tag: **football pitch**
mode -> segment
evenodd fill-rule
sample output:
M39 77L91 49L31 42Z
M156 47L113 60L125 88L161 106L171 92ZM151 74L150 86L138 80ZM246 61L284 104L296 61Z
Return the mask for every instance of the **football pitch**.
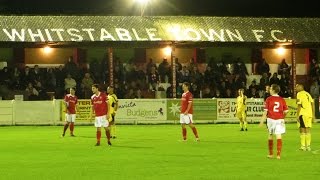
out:
M66 137L60 138L63 126L6 126L0 127L0 179L6 180L51 179L125 179L191 179L251 179L318 179L320 174L320 124L315 124L312 130L312 152L299 151L299 134L295 124L287 124L287 132L283 138L283 147L281 159L267 159L267 135L265 127L259 128L257 124L249 124L249 132L240 132L238 124L196 124L200 138L200 142L195 142L191 129L187 129L189 139L185 142L181 141L181 130L180 125L117 125L117 139L112 139L113 147L107 147L104 132L101 141L102 145L98 147L93 146L96 142L94 126L75 126L75 137L70 137L67 130Z

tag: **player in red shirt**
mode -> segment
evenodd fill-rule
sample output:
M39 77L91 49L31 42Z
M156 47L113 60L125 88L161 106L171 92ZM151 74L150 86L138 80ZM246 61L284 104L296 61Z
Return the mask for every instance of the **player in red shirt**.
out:
M65 120L66 122L64 126L62 137L66 136L65 135L65 133L69 126L70 124L70 134L73 138L75 136L73 132L74 130L74 125L76 117L76 112L78 99L76 95L75 94L75 88L70 88L69 90L69 94L66 94L64 98L64 101L66 108Z
M101 127L104 127L106 134L108 142L108 145L111 146L110 135L109 123L108 118L109 120L108 103L108 99L106 94L102 92L99 91L99 85L97 84L93 84L92 86L92 90L93 94L91 98L92 105L92 109L95 116L95 127L97 128L96 137L97 141L96 146L100 146L101 132Z
M273 158L273 135L275 135L277 140L277 159L280 159L281 152L282 146L282 136L285 132L285 123L284 119L287 112L288 112L288 108L284 99L277 94L281 91L279 85L273 84L272 84L270 88L270 96L266 99L265 103L264 112L262 118L260 122L260 126L262 126L266 118L267 120L267 126L269 135L268 140L269 155L266 157L271 158Z
M195 126L193 123L193 96L191 92L189 91L190 85L188 82L184 82L182 86L184 92L182 95L181 102L181 106L180 121L182 128L183 141L186 141L187 137L186 123L191 128L196 138L196 141L199 141L199 139L196 127Z

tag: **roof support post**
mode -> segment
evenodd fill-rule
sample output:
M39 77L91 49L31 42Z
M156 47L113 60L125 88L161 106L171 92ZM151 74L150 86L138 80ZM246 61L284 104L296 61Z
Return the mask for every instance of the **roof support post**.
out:
M112 47L108 47L107 49L108 51L108 55L109 71L109 86L114 86L114 76L113 78L114 70L113 55L113 49Z

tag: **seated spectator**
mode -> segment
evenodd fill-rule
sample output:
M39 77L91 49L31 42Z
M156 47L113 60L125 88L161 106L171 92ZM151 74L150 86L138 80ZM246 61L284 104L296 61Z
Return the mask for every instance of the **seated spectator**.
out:
M45 88L46 87L43 87L40 81L37 81L35 87L34 87L38 92L38 99L41 100L49 100L49 97Z
M286 87L289 87L290 83L290 78L288 74L282 74L279 82L281 90L282 89Z
M235 98L235 97L231 89L226 89L226 94L225 92L224 98Z
M205 87L202 92L202 98L212 98L213 96L211 93L210 88L209 87Z
M270 79L269 82L271 84L275 84L280 85L280 79L278 78L278 74L276 73L274 73Z
M27 96L28 100L38 100L39 93L33 86L31 82L29 82L25 91L26 91Z
M11 82L10 77L10 73L7 67L4 67L1 72L0 75L0 84L6 85L8 87L10 84L10 80Z
M71 76L71 74L67 74L67 76L64 81L65 85L65 90L70 89L68 88L73 88L77 86L77 84L75 80L75 78L74 80Z
M261 79L260 77L259 87L260 85L259 89L261 90L265 90L265 86L270 84L269 77L267 73L263 73Z
M254 89L259 90L259 86L256 84L256 80L254 79L251 83L251 84L248 89L249 89L249 93L250 92L252 88L256 88Z
M221 90L216 89L214 96L214 98L223 98L223 96L220 91Z
M94 83L94 81L91 77L89 72L85 73L83 80L82 78L81 86L84 96L85 99L90 99L91 95L92 95L92 91L91 88Z
M249 91L248 96L250 98L260 98L260 95L258 91L256 90L258 89L253 88Z
M281 96L285 98L292 97L292 93L291 88L288 87L288 86L284 86L286 87L282 88L279 94Z

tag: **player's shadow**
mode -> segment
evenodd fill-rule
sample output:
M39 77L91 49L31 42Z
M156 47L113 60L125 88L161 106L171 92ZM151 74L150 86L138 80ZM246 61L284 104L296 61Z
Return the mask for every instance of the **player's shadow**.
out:
M119 148L117 147L121 148L136 149L154 149L154 147L142 146L137 146L123 145L112 145L112 147L116 147Z
M82 136L75 136L75 138L85 138L92 139L96 139L96 137L94 136L86 136L80 135Z

